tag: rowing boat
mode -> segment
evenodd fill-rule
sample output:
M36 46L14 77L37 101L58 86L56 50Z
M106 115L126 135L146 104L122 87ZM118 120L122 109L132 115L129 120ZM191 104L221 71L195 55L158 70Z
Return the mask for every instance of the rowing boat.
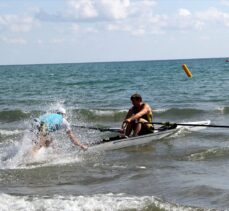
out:
M143 145L160 140L166 137L168 137L176 133L181 129L184 128L191 129L191 131L193 127L191 126L185 127L187 126L176 126L178 127L169 129L163 131L157 130L153 133L150 134L133 137L121 137L114 140L104 140L100 142L93 144L89 147L87 151L95 151L93 152L102 151L115 150L133 146ZM196 124L209 125L210 121L208 119L207 121L189 122L189 124ZM196 126L194 130L198 129L196 128Z
M153 141L159 140L163 138L167 137L173 134L179 130L178 128L174 128L176 129L172 129L160 132L157 132L145 135L134 137L121 138L116 140L110 141L105 141L107 140L98 143L98 144L93 145L87 149L89 150L87 151L103 151L120 149L132 146L143 145Z

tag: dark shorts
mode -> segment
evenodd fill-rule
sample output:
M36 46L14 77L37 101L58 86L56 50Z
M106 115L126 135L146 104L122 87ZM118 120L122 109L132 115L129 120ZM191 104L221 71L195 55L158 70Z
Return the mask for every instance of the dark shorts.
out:
M142 123L142 126L140 131L138 135L144 135L152 133L154 133L154 128L152 124L148 124Z

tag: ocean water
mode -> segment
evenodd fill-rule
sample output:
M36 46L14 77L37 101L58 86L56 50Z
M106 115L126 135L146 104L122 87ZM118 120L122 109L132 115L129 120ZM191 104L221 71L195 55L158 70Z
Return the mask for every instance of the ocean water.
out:
M120 127L122 121L131 104L129 98L134 93L140 93L145 101L153 107L154 115L154 121L159 122L171 121L177 123L208 120L217 125L229 125L229 63L225 62L225 58L205 59L150 61L68 64L21 65L5 66L0 66L0 210L145 210L229 210L229 129L217 128L207 128L195 131L185 129L172 136L144 146L132 147L120 150L100 152L91 154L84 152L73 146L62 130L54 134L54 148L42 149L35 157L28 154L32 146L30 127L33 118L62 106L66 107L68 119L72 125L115 127ZM89 143L111 135L112 133L72 127L73 131L83 143ZM189 79L180 66L185 63L194 75Z

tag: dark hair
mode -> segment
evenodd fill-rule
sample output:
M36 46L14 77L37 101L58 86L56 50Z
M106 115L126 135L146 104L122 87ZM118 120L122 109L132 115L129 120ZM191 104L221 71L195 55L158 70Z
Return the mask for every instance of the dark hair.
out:
M134 99L142 101L142 98L140 94L136 93L132 95L130 99L133 100Z

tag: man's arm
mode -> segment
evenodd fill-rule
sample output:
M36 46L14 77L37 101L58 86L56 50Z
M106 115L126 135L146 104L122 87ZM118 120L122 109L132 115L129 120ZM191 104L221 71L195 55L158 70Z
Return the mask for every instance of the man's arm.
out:
M87 149L88 147L80 143L80 142L76 136L74 134L71 129L69 122L64 118L63 117L63 121L62 125L64 129L65 128L67 134L73 144L78 146L82 148L83 149Z
M126 122L130 122L136 119L138 119L142 117L143 115L147 114L150 110L150 108L148 104L145 104L142 110L137 113L134 115L130 117L125 120Z
M78 139L71 130L68 130L67 133L68 136L72 142L74 144L80 147L85 150L86 148L87 150L87 146L84 145L80 143L80 141Z
M122 132L125 130L126 126L126 120L132 116L133 112L133 108L130 108L126 116L123 121L121 128L122 128Z
M130 118L132 116L133 112L133 108L130 108L125 118L126 119Z

